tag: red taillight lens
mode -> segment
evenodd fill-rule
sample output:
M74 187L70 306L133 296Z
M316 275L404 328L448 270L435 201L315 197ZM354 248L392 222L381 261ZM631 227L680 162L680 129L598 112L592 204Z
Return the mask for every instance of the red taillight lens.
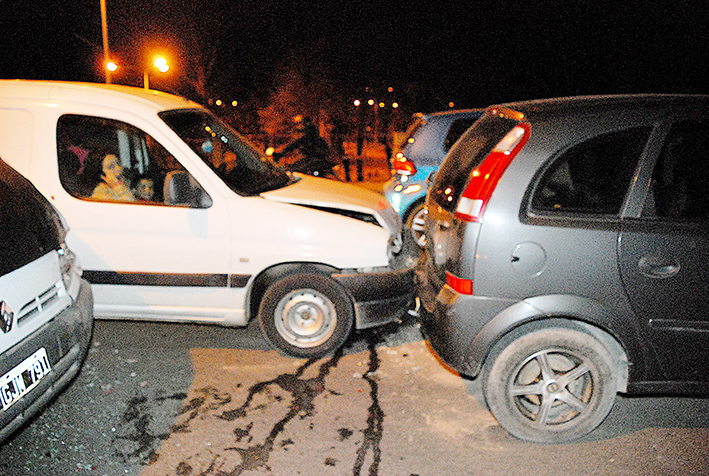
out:
M473 295L473 281L469 279L466 279L458 277L449 272L446 272L446 283L458 293L462 294Z
M415 174L417 170L414 164L404 156L398 156L394 161L394 173L401 175L411 176Z
M476 222L481 221L486 206L501 177L514 158L524 145L529 137L530 133L529 123L520 123L509 132L495 147L486 158L471 174L465 190L461 196L458 203L455 216L459 219L470 222Z

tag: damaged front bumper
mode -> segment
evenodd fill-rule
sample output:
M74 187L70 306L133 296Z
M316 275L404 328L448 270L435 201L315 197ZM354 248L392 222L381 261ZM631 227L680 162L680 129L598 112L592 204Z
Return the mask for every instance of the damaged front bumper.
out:
M332 275L352 296L355 304L356 320L356 329L364 329L380 325L400 319L407 310L414 298L414 267L409 265L401 268L384 267L365 272L352 270L347 270Z

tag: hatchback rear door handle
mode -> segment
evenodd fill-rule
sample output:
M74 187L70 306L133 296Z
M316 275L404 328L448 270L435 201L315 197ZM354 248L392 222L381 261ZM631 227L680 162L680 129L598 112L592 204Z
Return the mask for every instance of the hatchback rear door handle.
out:
M654 255L648 255L641 258L638 264L638 267L641 274L648 277L658 279L663 279L675 276L680 270L680 264L671 259Z

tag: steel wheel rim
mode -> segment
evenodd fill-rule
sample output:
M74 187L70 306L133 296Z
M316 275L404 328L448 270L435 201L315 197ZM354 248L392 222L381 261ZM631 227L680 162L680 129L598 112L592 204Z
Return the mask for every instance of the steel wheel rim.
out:
M335 307L331 300L323 294L313 289L299 289L289 293L279 302L275 312L275 326L280 335L291 345L302 348L313 347L323 344L333 335L337 322L337 315Z
M426 208L422 207L414 213L411 219L410 228L412 236L416 244L421 247L424 247L426 243L425 228L425 209Z
M587 359L575 353L559 349L539 351L529 357L517 367L509 384L508 395L519 414L532 425L539 428L562 425L573 421L589 413L595 396L596 377L597 373L594 365Z

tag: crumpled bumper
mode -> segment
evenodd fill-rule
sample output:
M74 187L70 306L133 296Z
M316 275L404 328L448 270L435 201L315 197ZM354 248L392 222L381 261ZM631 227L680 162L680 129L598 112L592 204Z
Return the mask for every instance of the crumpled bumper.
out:
M337 273L332 275L350 294L355 302L356 322L356 329L363 329L385 324L401 318L414 298L414 267L409 267L400 269L387 268L370 272Z

